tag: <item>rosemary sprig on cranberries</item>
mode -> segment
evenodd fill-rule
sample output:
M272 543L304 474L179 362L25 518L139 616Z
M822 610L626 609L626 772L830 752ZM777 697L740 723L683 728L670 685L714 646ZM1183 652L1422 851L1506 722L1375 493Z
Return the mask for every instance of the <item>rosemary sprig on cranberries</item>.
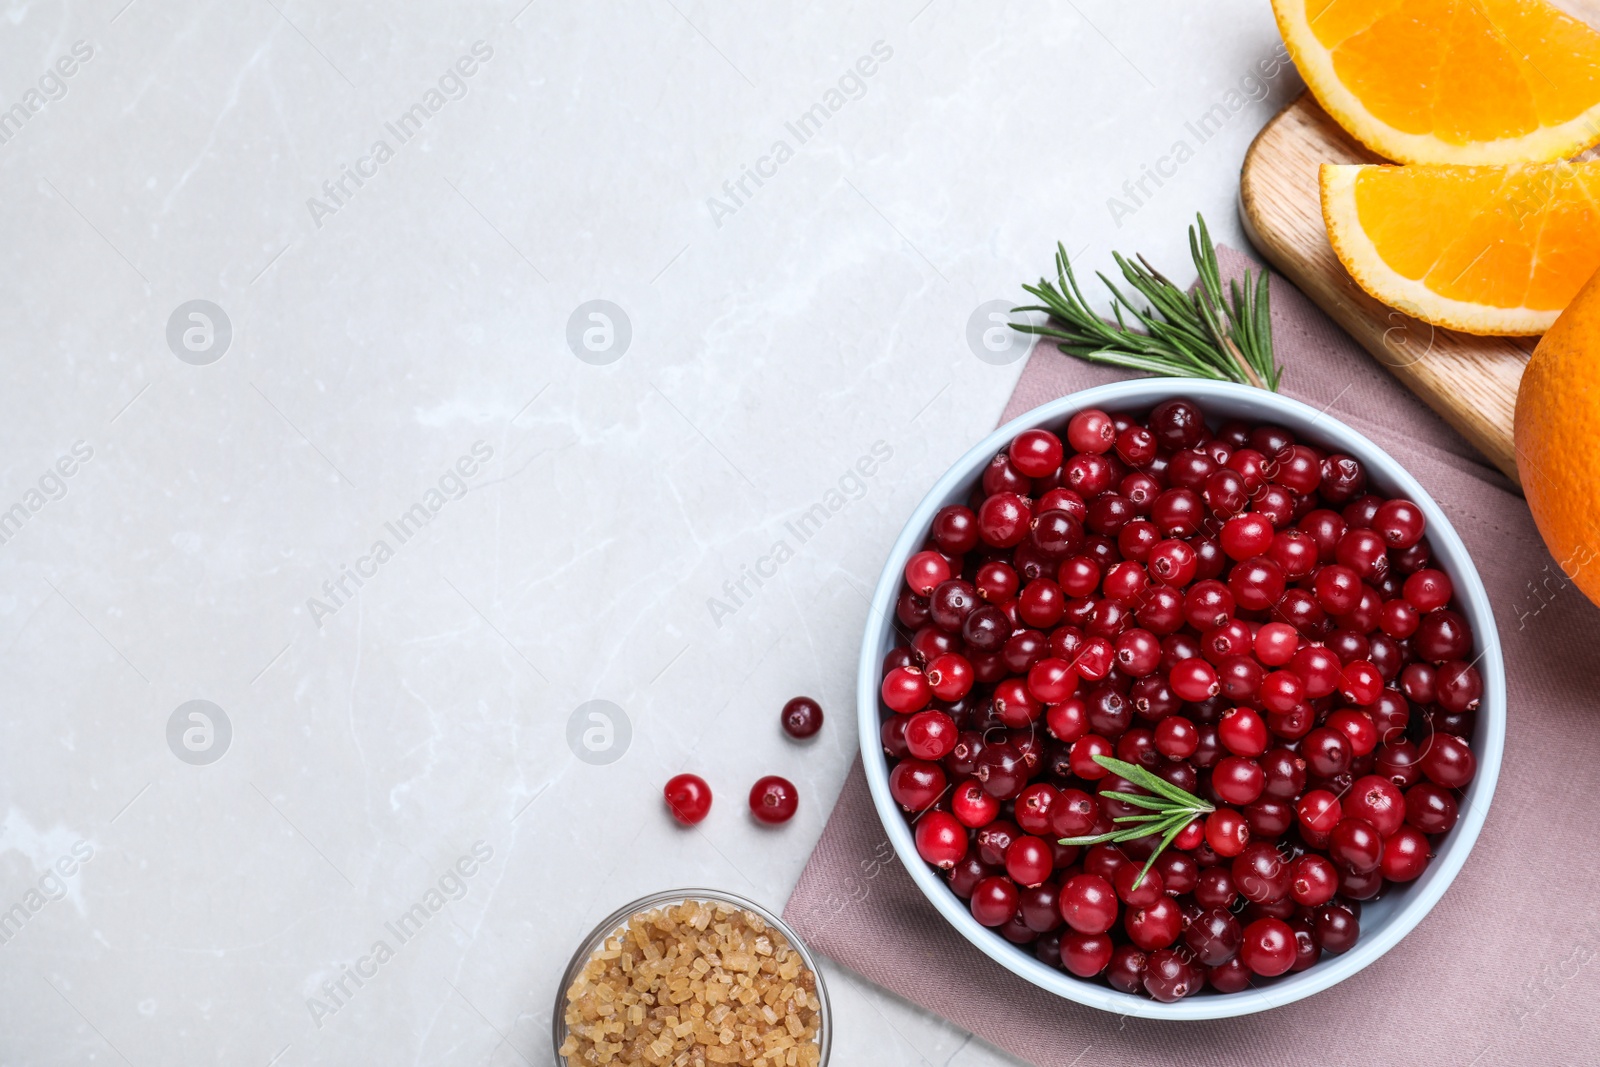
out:
M1104 843L1119 843L1160 834L1162 839L1132 884L1136 890L1158 856L1192 821L1215 810L1211 804L1139 766L1101 754L1095 754L1094 761L1130 783L1147 790L1150 794L1113 793L1117 801L1148 810L1146 814L1119 816L1112 822L1133 824L1104 834L1059 839L1062 846L1086 846Z
M1199 281L1194 290L1183 290L1138 256L1135 261L1113 252L1125 281L1150 302L1142 311L1104 274L1097 274L1112 295L1113 324L1089 308L1075 278L1065 248L1058 242L1056 283L1043 278L1036 284L1022 287L1043 303L1015 308L1013 312L1036 311L1047 313L1054 324L1012 323L1017 331L1055 338L1064 352L1087 361L1172 376L1232 381L1277 391L1282 369L1273 359L1267 271L1244 273L1243 279L1230 281L1228 295L1224 295L1215 250L1203 217L1196 215L1197 226L1189 229L1190 250Z

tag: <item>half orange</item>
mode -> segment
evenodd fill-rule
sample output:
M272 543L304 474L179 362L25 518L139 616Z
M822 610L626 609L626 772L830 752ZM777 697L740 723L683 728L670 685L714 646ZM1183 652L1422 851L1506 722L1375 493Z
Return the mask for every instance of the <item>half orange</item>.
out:
M1277 21L1292 58L1319 103L1354 136L1383 157L1396 161L1477 165L1551 161L1568 157L1600 141L1600 33L1545 0L1272 0Z
M1323 215L1335 253L1357 283L1376 299L1431 324L1473 334L1532 335L1543 333L1600 265L1600 161L1500 167L1321 165L1320 176Z

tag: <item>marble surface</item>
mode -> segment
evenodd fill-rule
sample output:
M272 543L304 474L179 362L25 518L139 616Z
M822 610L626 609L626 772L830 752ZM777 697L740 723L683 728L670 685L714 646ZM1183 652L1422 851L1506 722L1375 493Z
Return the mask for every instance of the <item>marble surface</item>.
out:
M1254 130L1297 91L1264 0L730 5L698 1L311 5L299 0L5 0L0 18L0 342L6 386L0 398L0 1064L550 1064L550 1010L567 955L600 916L636 895L681 883L719 887L782 906L856 747L849 696L865 602L886 549L924 488L996 419L1022 364L983 314L1048 268L1058 238L1086 269L1108 267L1113 247L1183 268L1186 224L1197 209L1233 244L1237 167ZM832 967L837 1064L990 1065L1005 1057ZM760 830L743 810L749 783L770 772L795 780L803 803L789 826ZM718 803L698 831L672 826L658 790L683 769L706 776ZM816 695L831 716L820 738L799 746L778 732L777 708L796 692Z

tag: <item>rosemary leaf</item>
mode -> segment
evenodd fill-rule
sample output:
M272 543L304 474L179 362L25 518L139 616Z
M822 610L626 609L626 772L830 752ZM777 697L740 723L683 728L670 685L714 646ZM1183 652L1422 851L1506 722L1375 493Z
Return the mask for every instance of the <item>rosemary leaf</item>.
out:
M1111 296L1111 321L1091 310L1060 242L1055 257L1056 281L1041 278L1037 284L1021 286L1041 303L1013 308L1014 312L1034 311L1046 313L1052 324L1012 323L1017 331L1055 339L1066 353L1086 361L1154 374L1231 381L1277 390L1282 369L1273 359L1267 272L1247 272L1223 290L1215 248L1203 218L1199 214L1189 232L1190 254L1199 280L1192 291L1182 289L1140 257L1132 259L1112 253L1125 285L1148 303L1141 308L1117 284L1103 274L1096 274Z
M1173 805L1182 806L1197 811L1208 812L1215 809L1202 799L1159 777L1142 767L1097 753L1093 759L1106 769L1132 783L1169 799Z

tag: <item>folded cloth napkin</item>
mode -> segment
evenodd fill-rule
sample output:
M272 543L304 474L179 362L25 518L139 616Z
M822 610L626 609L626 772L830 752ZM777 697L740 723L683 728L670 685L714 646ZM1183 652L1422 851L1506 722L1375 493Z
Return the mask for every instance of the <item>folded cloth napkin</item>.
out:
M1427 918L1384 957L1344 983L1292 1005L1237 1019L1179 1023L1119 1017L1048 995L995 964L946 924L897 861L882 831L858 760L783 915L812 946L852 970L1028 1062L1047 1067L1230 1067L1289 1064L1484 1067L1512 1064L1594 1064L1600 1058L1600 854L1594 842L1600 809L1600 611L1561 577L1513 486L1284 279L1271 278L1273 332L1286 394L1328 411L1376 441L1419 479L1451 519L1478 567L1496 613L1506 661L1510 710L1503 768L1485 827L1462 872ZM1113 370L1085 365L1041 341L1020 379L1001 421L1073 391L1125 376ZM1224 274L1236 274L1251 261L1224 248Z

